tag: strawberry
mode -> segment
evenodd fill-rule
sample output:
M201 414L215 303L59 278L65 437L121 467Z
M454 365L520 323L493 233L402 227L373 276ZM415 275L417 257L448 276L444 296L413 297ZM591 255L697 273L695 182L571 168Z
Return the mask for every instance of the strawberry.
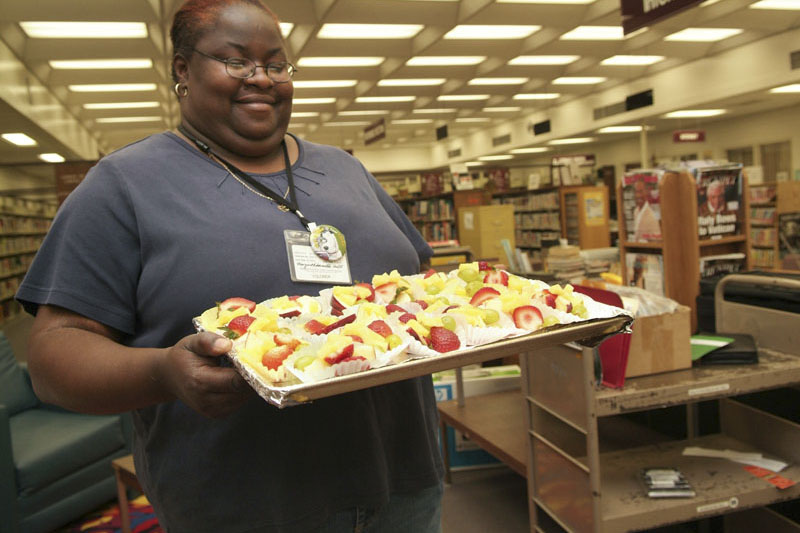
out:
M360 361L366 361L366 358L359 356L351 356L345 358L338 362Z
M486 283L500 284L508 287L508 282L509 276L505 271L499 270L495 270L493 271L489 271L484 277L483 282Z
M545 289L543 292L545 302L549 307L554 308L556 307L556 302L557 296L549 291Z
M431 268L432 269L428 269L425 273L424 278L427 278L436 274L437 272L437 271Z
M543 324L543 318L539 309L531 305L523 305L514 309L512 315L516 327L532 331L537 329Z
M356 317L355 313L347 316L343 318L324 327L321 333L326 334L331 332L338 328L355 321Z
M420 336L413 328L409 327L406 331L410 335L424 345L427 345L427 342L422 338Z
M291 295L293 296L288 296L288 299L291 301L295 301L300 298L300 295Z
M331 313L336 316L341 316L343 311L345 307L336 297L332 295L330 303L332 309Z
M387 337L393 333L391 328L385 321L381 320L375 320L366 326L370 329L383 337Z
M234 318L228 323L226 327L233 336L225 335L231 338L237 338L242 335L244 335L251 324L255 321L254 317L247 315L241 315Z
M288 345L280 345L267 350L262 356L261 364L271 370L277 370L282 364L285 359L294 352L294 348Z
M354 344L349 344L338 352L333 353L325 357L324 359L328 364L333 365L344 360L353 355L354 349Z
M301 314L300 310L293 310L287 311L285 312L280 314L279 316L283 318L290 318L298 316Z
M279 346L289 346L293 351L300 345L300 341L291 335L283 333L276 333L273 337L274 342Z
M399 317L398 318L399 321L403 323L407 323L408 321L412 319L416 319L416 315L415 315L411 313L405 313Z
M385 303L393 303L397 295L398 288L397 283L393 282L388 282L374 288L375 293L380 296L381 300Z
M415 300L415 304L416 302L423 310L427 309L428 305L428 303L422 300Z
M349 336L355 342L363 343L363 339L359 335L351 334L346 336Z
M325 329L326 325L314 319L310 319L304 326L304 329L310 333L314 335L322 334L324 329Z
M406 313L405 309L395 304L391 303L385 306L386 311L390 314L395 312Z
M483 287L474 293L470 301L470 305L477 306L489 299L497 297L500 295L500 292L493 288L489 287Z
M461 346L460 340L455 333L443 327L433 326L430 330L430 342L429 344L431 348L441 353L447 352L459 349Z
M373 287L370 283L365 283L363 282L356 284L356 287L361 287L368 290L369 294L365 297L359 297L360 300L365 300L369 302L374 301L375 291Z
M488 264L488 262L484 261L478 261L479 271L488 271L493 270L493 267Z
M234 310L238 308L243 307L247 308L250 313L256 308L256 303L250 300L244 298L238 297L233 297L227 299L223 301L219 304L220 309L227 310Z

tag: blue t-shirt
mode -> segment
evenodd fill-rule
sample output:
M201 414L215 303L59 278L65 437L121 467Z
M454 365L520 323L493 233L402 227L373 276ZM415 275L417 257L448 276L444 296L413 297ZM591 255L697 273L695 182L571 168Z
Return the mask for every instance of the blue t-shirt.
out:
M221 299L238 295L257 301L286 294L317 294L323 285L291 282L283 230L304 228L295 214L279 211L274 203L244 188L225 169L170 132L145 138L102 159L60 208L48 234L16 296L30 313L45 304L64 307L121 331L128 346L166 348L193 331L191 319ZM356 505L379 506L393 493L414 491L437 484L443 471L436 438L437 414L429 376L359 391L280 410L256 397L238 412L222 420L209 420L177 401L134 411L136 472L160 519L172 532L305 531L324 522L329 513ZM345 235L353 282L396 269L405 275L418 272L420 261L433 253L404 214L360 163L342 150L298 140L299 156L292 168L300 211L313 222L337 226ZM253 176L282 195L287 187L286 172Z

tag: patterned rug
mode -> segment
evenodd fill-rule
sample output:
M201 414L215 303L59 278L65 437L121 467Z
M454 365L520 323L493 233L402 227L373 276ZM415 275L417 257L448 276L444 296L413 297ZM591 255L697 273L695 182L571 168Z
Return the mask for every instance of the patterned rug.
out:
M55 533L121 533L121 522L118 504L115 502L85 516L81 519ZM140 496L130 501L129 511L132 533L164 533L159 525L152 508L145 496Z

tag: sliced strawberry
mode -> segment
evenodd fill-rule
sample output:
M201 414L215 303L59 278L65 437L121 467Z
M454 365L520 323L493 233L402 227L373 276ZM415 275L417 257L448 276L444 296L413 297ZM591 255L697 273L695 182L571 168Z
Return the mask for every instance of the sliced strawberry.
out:
M262 365L272 370L277 370L286 358L294 352L294 348L288 345L280 345L267 350L262 356Z
M287 311L283 313L282 312L279 316L283 318L290 318L298 316L301 314L300 310L294 309L296 310Z
M395 312L406 313L405 309L396 304L391 303L385 306L386 311L390 314Z
M391 328L385 321L381 320L375 320L366 326L373 331L385 338L393 333Z
M433 326L430 330L430 347L441 353L447 352L459 349L461 345L460 340L455 333L443 327Z
M415 303L418 304L423 310L427 309L428 305L428 303L422 300L415 300L414 304Z
M291 295L293 296L288 296L288 299L291 301L295 301L300 298L300 295Z
M432 269L428 269L425 273L424 278L427 278L436 274L437 272L437 271L431 268Z
M245 334L250 325L255 321L254 317L247 315L241 315L232 319L226 326L231 332L235 333L237 337Z
M363 343L363 338L358 335L354 334L349 334L351 335L346 335L353 339L354 343L355 342Z
M374 301L375 294L375 290L371 284L362 282L357 284L356 283L356 287L361 287L366 289L369 291L369 295L365 297L359 297L360 300L365 300L369 302Z
M330 303L332 308L332 314L339 316L341 315L346 306L339 301L336 297L332 295Z
M356 314L352 314L346 316L339 320L330 324L330 325L324 327L322 331L323 335L331 332L338 328L350 323L354 322L356 318Z
M234 310L241 307L246 307L251 313L256 307L256 303L250 300L244 298L238 297L233 297L225 300L219 304L220 309L227 310Z
M407 333L420 342L424 345L427 345L427 341L422 338L419 335L413 328L410 327L406 329Z
M345 358L338 362L360 361L366 361L366 358L359 356L351 356Z
M333 365L347 358L352 356L354 351L354 344L349 344L341 350L337 352L328 355L324 359L328 364Z
M556 303L557 295L556 295L545 289L543 292L544 294L544 298L545 302L549 307L554 308L556 307Z
M300 345L300 341L291 335L282 333L276 333L273 337L274 342L279 346L290 346L294 350Z
M484 277L483 282L489 284L487 283L500 284L508 287L508 282L509 276L505 271L499 270L495 270L493 271L489 271Z
M479 271L488 271L493 270L493 267L490 265L485 261L479 261L478 263L479 269Z
M448 311L452 309L456 309L460 306L454 305L449 305L449 306L444 309L443 308L442 314L444 314L448 312Z
M416 315L415 315L411 313L405 313L399 317L398 318L399 321L403 323L407 323L408 321L412 319L416 319Z
M512 314L515 325L519 328L529 330L535 330L539 328L543 322L543 318L539 309L531 305L523 305L514 309Z
M395 299L397 295L398 288L397 283L393 282L388 282L374 288L375 293L380 296L382 301L386 303L392 303Z
M304 326L304 329L310 333L315 335L323 333L323 330L328 326L314 319L310 319Z
M497 297L501 294L499 291L491 287L483 287L474 293L470 301L470 305L477 306L489 299Z

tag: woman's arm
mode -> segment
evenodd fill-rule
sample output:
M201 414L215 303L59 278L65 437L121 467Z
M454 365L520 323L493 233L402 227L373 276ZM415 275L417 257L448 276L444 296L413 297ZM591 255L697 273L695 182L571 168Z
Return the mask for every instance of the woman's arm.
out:
M42 401L80 412L99 414L122 412L178 399L205 416L222 417L235 410L250 397L252 390L233 368L218 366L218 358L232 348L229 340L209 332L186 336L170 348L130 348L119 343L120 334L107 326L60 307L40 305L32 328L28 352L28 366L36 393Z

